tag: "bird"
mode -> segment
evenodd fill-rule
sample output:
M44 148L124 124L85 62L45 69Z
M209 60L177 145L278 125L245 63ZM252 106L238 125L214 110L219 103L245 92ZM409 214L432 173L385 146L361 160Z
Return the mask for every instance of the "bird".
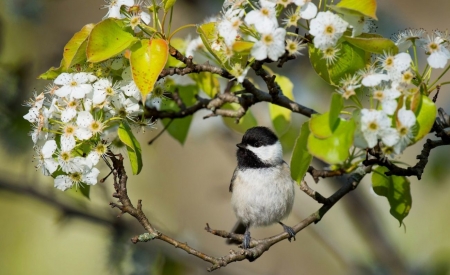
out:
M295 183L291 176L290 169L288 165L283 159L282 147L280 141L273 131L266 127L258 126L247 130L243 136L241 143L237 144L237 166L233 174L229 188L231 194L231 204L238 221L232 231L237 234L244 234L244 238L242 244L242 249L249 249L251 239L250 228L254 227L267 226L276 223L282 225L284 230L289 235L288 240L295 239L295 231L290 227L280 222L289 215L293 207L295 192ZM228 239L227 244L233 244L239 242Z

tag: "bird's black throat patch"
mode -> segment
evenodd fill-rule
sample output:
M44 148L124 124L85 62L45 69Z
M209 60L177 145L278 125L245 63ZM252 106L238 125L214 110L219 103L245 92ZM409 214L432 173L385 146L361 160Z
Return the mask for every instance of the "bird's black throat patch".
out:
M272 167L273 165L266 163L262 162L253 152L247 149L240 148L237 151L238 168L265 168Z

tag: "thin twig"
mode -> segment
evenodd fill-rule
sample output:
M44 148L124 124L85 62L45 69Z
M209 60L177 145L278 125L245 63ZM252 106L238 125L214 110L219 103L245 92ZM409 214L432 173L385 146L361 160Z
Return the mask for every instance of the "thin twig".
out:
M174 119L171 119L160 132L161 133L159 133L153 138L148 142L148 145L154 144L152 143L157 140L168 128L170 126Z

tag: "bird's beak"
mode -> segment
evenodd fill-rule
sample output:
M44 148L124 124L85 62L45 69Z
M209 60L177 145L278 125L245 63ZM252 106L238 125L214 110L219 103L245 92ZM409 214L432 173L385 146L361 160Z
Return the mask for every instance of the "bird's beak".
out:
M235 145L237 146L237 147L241 149L246 149L246 145L241 143Z

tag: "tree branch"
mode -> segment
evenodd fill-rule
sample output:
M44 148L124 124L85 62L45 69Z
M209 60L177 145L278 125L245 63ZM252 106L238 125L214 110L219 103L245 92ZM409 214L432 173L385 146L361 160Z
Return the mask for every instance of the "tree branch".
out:
M267 73L262 67L264 61L257 61L252 66L256 73L266 82L269 92L265 92L256 88L254 84L247 79L244 80L242 84L246 93L240 96L226 92L217 95L211 99L204 98L197 96L197 102L191 106L183 108L179 111L148 109L146 111L146 117L155 119L170 118L174 119L181 118L191 115L201 109L207 109L212 111L212 115L206 117L216 116L217 115L240 118L245 114L249 107L260 102L268 102L288 109L295 113L299 113L308 117L318 112L297 103L284 96L282 91L275 81L275 76ZM236 78L223 68L214 66L208 63L202 64L196 64L192 62L192 58L187 58L180 53L175 48L171 47L169 53L178 60L184 63L186 67L164 69L159 76L159 79L173 75L184 75L193 73L210 72L229 80ZM219 109L226 103L236 103L240 104L242 108L237 112L231 112L228 110Z
M54 194L49 193L45 193L37 189L31 185L25 185L20 182L16 182L12 180L6 180L0 177L0 189L19 194L22 194L39 200L62 211L64 216L71 216L81 218L93 222L105 225L109 225L113 224L113 221L95 214L85 211L85 209L81 210L77 207L73 206L70 204L61 201L56 198ZM66 201L71 198L65 198Z
M392 163L387 157L383 156L376 156L376 158L370 159L363 161L363 165L377 165L386 167L390 170L385 173L388 176L394 175L401 176L416 176L420 180L424 171L426 164L427 166L429 156L432 149L441 146L450 144L450 142L442 140L433 140L427 139L420 154L415 158L420 160L412 167L402 168Z
M307 171L313 178L316 183L318 183L320 177L323 178L340 176L344 174L345 174L345 170L341 169L333 170L318 170L313 167L314 166L309 166L308 170Z
M191 247L187 244L176 240L156 230L151 224L145 215L142 210L142 201L138 200L137 207L134 207L129 198L127 192L127 176L123 164L123 158L120 154L116 156L111 153L109 154L113 164L114 186L115 192L112 196L119 199L118 203L109 203L113 208L117 208L121 210L121 214L127 213L137 219L147 232L138 236L134 236L131 240L133 243L144 242L156 239L161 240L171 245L212 264L208 271L213 271L230 263L245 260L254 261L272 246L285 239L289 238L288 234L284 232L274 236L258 240L252 238L249 249L237 251L230 250L229 254L222 257L213 257ZM360 167L350 176L348 182L344 185L330 197L325 200L322 196L324 205L317 211L293 227L293 230L297 233L311 224L319 222L331 207L346 194L355 189L365 174L371 171L371 167ZM244 235L230 233L222 230L214 230L207 224L205 230L212 234L225 238L229 238L238 241L242 242Z

